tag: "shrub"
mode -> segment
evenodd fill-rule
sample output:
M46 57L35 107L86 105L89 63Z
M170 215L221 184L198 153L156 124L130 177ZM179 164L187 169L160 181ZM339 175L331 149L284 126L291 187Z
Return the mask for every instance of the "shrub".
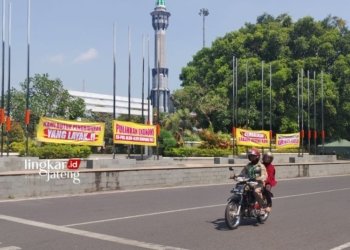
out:
M165 156L182 157L218 157L223 156L221 157L226 157L231 154L232 154L232 150L228 149L210 148L212 149L194 148L183 147L181 148L172 148L164 151Z
M230 142L231 137L229 134L215 133L212 131L208 129L204 129L206 130L202 130L199 134L200 138L205 142L201 145L201 148L212 148L212 149L216 148L227 149L231 147L231 140Z
M53 144L44 144L46 145L38 146L30 146L28 152L29 156L34 156L38 157L42 159L50 159L71 158L84 158L88 157L91 153L91 148L88 146L79 146L81 145L75 146L71 145ZM24 147L19 151L21 157L25 155L25 149Z
M194 133L189 130L185 130L183 136L183 140L186 141L201 141L201 139L199 135L197 134L199 133Z
M171 133L171 132L165 130L161 130L160 137L160 148L163 152L171 148L174 148L177 144L176 140Z
M12 142L10 145L10 151L13 152L18 152L25 151L26 143L25 141L20 141L22 142ZM34 147L36 147L36 142L30 139L29 138L28 144L28 148L30 149Z
M276 149L275 152L278 153L298 153L299 149L297 148L290 148L284 149L286 148L279 148L281 149Z

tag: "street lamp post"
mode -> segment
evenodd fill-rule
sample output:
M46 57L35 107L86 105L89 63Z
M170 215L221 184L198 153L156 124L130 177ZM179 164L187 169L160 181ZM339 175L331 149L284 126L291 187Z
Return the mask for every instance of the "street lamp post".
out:
M201 8L203 9L200 9L199 15L202 16L203 16L203 49L205 46L205 17L209 15L209 10L205 8Z

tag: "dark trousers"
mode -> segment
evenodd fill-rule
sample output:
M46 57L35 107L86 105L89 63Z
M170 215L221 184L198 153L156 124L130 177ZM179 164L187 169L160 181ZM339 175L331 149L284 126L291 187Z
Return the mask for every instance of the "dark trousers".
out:
M264 189L264 192L263 193L266 198L267 204L268 207L272 207L272 200L273 194L271 192L271 185L266 185Z

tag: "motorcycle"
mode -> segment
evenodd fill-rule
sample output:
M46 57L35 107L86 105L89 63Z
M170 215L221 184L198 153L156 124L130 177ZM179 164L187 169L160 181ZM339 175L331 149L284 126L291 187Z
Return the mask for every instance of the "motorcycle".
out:
M257 182L251 179L238 176L233 177L237 182L231 191L232 195L228 198L228 202L225 211L225 222L229 229L236 229L240 224L242 219L247 218L252 218L256 219L260 223L265 222L268 218L270 213L266 211L262 211L261 207L259 205L254 196L254 190L253 186L257 184ZM263 194L263 200L266 205L267 203L266 198Z

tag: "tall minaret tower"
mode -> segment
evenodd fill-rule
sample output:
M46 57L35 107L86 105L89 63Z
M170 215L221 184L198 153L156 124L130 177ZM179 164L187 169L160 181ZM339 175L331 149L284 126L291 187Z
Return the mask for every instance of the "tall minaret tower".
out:
M151 99L153 107L158 108L159 106L159 112L169 112L169 108L170 92L168 88L168 68L166 68L166 31L168 27L170 14L166 9L165 0L156 0L156 6L153 12L151 12L152 20L152 25L155 31L155 48L154 67L152 70L152 82Z

